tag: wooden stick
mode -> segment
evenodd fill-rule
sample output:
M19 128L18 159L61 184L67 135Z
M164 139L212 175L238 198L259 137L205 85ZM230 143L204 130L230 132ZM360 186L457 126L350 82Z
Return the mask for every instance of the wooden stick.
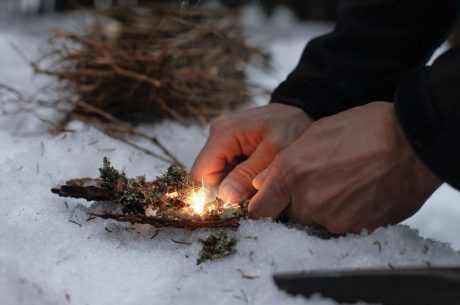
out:
M156 227L171 227L192 229L205 228L235 228L239 226L239 220L194 220L176 219L164 218L141 215L127 215L123 214L101 213L103 214L90 213L91 216L99 217L105 219L113 219L122 222L129 222L132 224L138 223L143 224L148 224L152 225Z

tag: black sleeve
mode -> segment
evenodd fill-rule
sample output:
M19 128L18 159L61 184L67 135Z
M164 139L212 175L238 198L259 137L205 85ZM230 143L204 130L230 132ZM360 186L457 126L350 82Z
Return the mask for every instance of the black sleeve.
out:
M412 71L423 66L429 58L434 50L446 37L456 18L457 9L455 0L342 0L338 6L338 19L334 32L313 40L306 47L298 65L288 77L272 94L272 101L300 107L311 117L315 119L335 114L352 107L378 100L392 101L395 90L402 80Z
M313 119L329 116L353 107L377 100L394 101L397 115L408 139L418 156L444 181L460 190L460 47L454 47L439 58L429 67L423 67L434 50L446 37L456 20L460 6L453 0L345 0L340 4L338 22L334 32L311 41L307 46L297 67L289 76L272 94L272 101L300 107Z
M418 156L442 179L456 188L460 190L460 47L454 47L437 59L432 66L423 68L412 73L401 85L397 90L395 96L395 109L402 127Z

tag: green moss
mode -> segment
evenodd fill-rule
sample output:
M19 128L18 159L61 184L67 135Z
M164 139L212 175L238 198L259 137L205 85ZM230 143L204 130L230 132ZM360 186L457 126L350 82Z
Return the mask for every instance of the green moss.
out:
M236 251L235 247L237 243L237 239L228 235L224 231L219 231L219 232L212 234L205 239L199 241L204 245L200 252L197 261L197 266L203 262L210 260L220 259L231 255L237 252Z
M135 178L128 180L126 186L125 190L122 196L119 201L122 207L123 213L144 213L145 198L141 190L142 187L146 186L145 176L139 176Z
M143 205L144 198L142 194L138 191L131 191L127 190L119 200L119 201L121 205L123 213L131 214L132 213L139 213L143 214L144 212L144 203Z
M180 192L183 190L188 190L192 188L193 184L193 180L190 176L185 169L182 168L175 165L171 165L163 175L157 177L155 181L156 187L153 194L160 197L169 192L173 192L175 191Z
M107 157L104 157L103 162L103 166L104 167L100 168L99 167L100 177L104 182L107 186L113 186L116 182L120 174L111 164Z

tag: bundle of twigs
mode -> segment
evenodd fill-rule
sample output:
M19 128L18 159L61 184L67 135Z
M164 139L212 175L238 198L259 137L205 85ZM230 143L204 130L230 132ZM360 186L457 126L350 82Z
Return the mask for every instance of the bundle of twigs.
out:
M0 83L0 110L2 115L15 115L27 112L50 125L53 133L69 131L68 122L81 121L97 128L106 134L164 162L184 166L155 136L137 129L134 124L141 121L156 121L167 118L184 122L191 117L205 124L208 119L247 101L249 89L256 89L245 82L244 67L252 58L265 65L269 57L258 48L247 46L239 20L238 11L223 9L211 10L198 7L181 10L178 6L155 5L140 9L114 8L104 12L96 12L94 20L87 28L80 23L79 33L56 31L54 35L45 45L44 55L36 61L31 61L17 48L18 53L30 63L36 73L52 76L59 81L43 88L40 93L28 94ZM150 142L156 149L147 148L137 140Z
M59 80L61 92L73 93L78 100L114 115L119 118L141 120L156 120L171 118L182 122L191 117L204 121L249 100L243 67L255 55L262 54L258 48L247 46L237 11L223 10L209 10L197 7L182 11L177 6L156 6L140 9L114 8L103 14L110 19L99 19L82 34L57 31L49 41L47 50L42 58L33 65L36 72L54 76ZM74 101L75 111L81 113L88 113L87 109Z

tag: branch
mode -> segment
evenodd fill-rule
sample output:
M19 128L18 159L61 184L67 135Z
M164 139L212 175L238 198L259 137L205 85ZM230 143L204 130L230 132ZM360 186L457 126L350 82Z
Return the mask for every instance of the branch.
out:
M86 199L86 200L91 201L95 200L96 201L113 200L117 197L114 191L106 188L102 187L102 179L83 178L81 179L69 180L63 185L58 188L52 188L52 192L62 197L66 197Z
M235 228L239 226L239 220L194 220L176 219L157 217L147 216L138 214L134 215L118 214L106 213L100 214L90 213L90 217L91 216L99 217L105 219L113 219L122 222L129 222L132 224L148 224L152 225L156 227L171 227L192 229L205 228L224 228L233 227Z

